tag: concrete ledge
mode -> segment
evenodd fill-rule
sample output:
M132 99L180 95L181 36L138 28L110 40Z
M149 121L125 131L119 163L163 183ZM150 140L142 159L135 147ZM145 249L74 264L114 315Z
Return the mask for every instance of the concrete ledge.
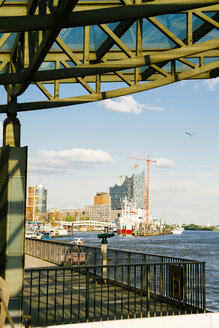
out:
M104 328L131 328L135 327L140 328L146 328L144 327L151 328L186 328L218 328L219 326L219 313L208 313L204 314L181 315L162 317L135 319L130 319L111 321L73 324L69 325L64 325L66 328L70 327L75 328L102 328L104 324ZM63 325L57 325L55 326L50 326L50 328L54 328L63 327Z

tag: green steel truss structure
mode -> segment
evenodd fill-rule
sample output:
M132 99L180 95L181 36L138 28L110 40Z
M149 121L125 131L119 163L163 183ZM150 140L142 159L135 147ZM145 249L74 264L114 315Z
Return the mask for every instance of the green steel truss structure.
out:
M213 0L36 0L16 1L0 0L0 85L4 86L8 96L8 103L0 106L0 113L6 113L51 108L86 103L130 94L151 89L186 79L203 79L214 78L219 75L219 0ZM33 84L43 95L29 103L22 102L19 98ZM71 84L71 88L66 88L70 93L63 92L66 84Z

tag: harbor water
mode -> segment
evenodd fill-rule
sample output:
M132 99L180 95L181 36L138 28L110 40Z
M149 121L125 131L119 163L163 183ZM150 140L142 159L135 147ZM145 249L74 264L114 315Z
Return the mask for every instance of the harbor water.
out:
M165 235L145 237L124 236L116 235L108 240L108 247L116 249L125 250L136 251L160 255L176 257L206 262L206 306L208 311L219 312L219 232L209 231L184 231L183 235ZM79 237L85 239L85 244L89 246L95 246L100 245L100 239L97 238L97 232L75 232L73 237L62 238L62 240L69 242L74 238ZM56 238L60 240L61 238Z

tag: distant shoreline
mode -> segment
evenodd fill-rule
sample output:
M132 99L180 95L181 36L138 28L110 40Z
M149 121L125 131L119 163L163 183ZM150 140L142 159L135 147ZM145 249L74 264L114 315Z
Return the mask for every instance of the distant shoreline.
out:
M219 231L219 229L215 226L208 226L210 227L205 226L201 226L193 224L189 224L189 225L184 226L184 229L188 231Z

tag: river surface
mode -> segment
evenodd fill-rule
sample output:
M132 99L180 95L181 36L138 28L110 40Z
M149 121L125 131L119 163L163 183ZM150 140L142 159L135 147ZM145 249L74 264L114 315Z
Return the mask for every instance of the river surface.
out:
M207 310L219 312L219 232L197 231L184 231L183 235L165 235L146 237L139 237L129 236L125 237L118 235L116 235L108 240L108 247L111 248L123 250L137 251L142 252L183 258L206 262L206 304ZM74 238L79 237L85 239L85 244L95 246L100 245L100 239L97 238L97 232L74 232ZM73 237L69 237L61 239L69 242Z

